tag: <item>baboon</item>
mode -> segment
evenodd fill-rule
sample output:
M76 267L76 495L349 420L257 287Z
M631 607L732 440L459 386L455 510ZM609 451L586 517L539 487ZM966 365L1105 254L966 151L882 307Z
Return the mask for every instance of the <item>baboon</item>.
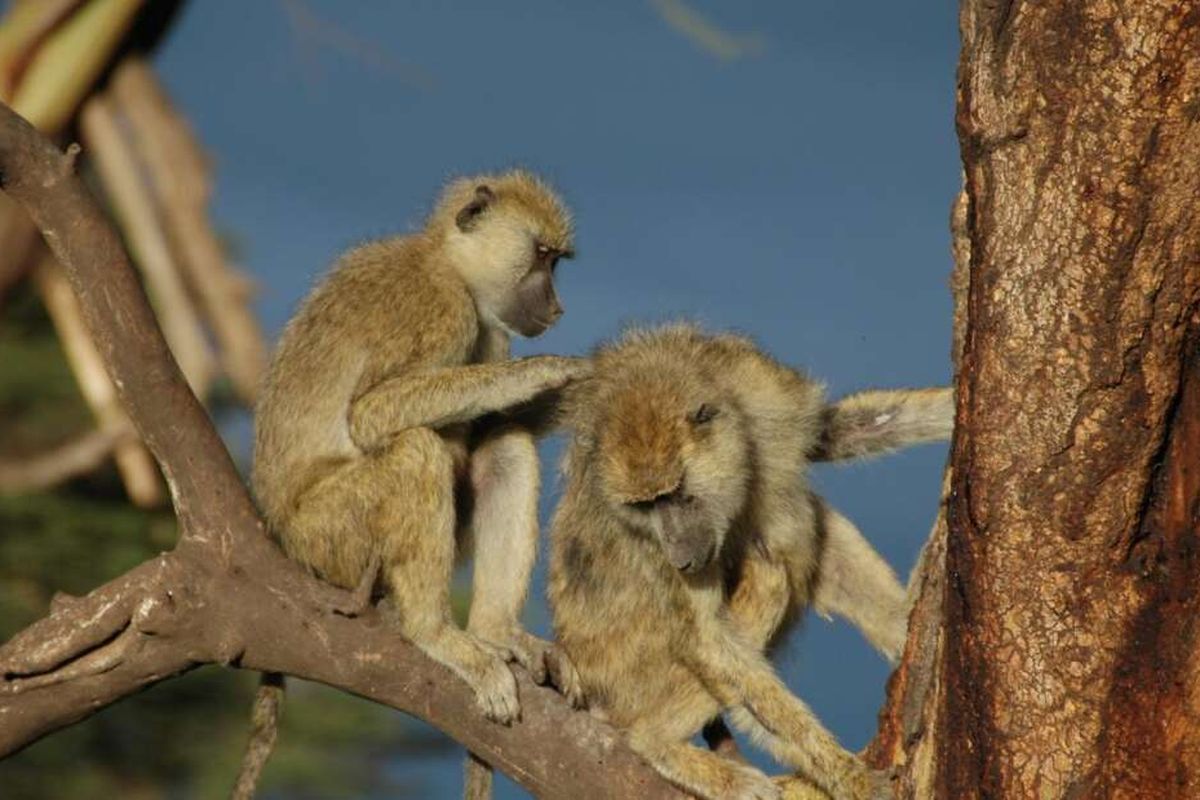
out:
M555 646L523 631L518 622L536 552L538 464L530 429L482 417L515 408L588 372L588 360L543 355L509 360L510 336L538 337L563 314L553 280L558 261L572 256L572 227L567 209L549 187L528 172L512 171L450 182L420 233L363 244L343 255L325 280L309 295L283 333L257 406L253 486L265 517L287 553L333 584L354 588L379 563L379 586L403 635L470 684L486 717L506 724L519 714L516 683L506 661L513 657L541 681L550 673L568 690L574 685L570 665ZM467 632L456 627L450 616L449 585L456 554L474 547L474 596Z
M807 606L848 617L891 659L902 648L907 612L905 593L893 573L852 524L822 503L806 486L808 461L866 455L911 443L948 438L953 420L949 389L862 393L827 406L821 385L766 356L749 341L734 335L707 336L692 326L676 325L631 334L596 352L593 375L567 389L564 422L573 434L564 462L565 491L552 523L549 591L556 635L578 670L589 705L627 731L630 744L671 781L702 798L776 798L780 789L757 769L689 744L690 737L723 711L756 742L835 798L889 797L888 781L841 747L803 702L790 693L764 657L765 645Z

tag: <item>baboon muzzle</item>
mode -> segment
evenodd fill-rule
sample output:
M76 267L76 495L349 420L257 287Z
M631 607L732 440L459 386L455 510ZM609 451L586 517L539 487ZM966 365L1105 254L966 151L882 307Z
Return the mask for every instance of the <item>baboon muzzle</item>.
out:
M712 536L703 526L698 524L685 509L674 503L664 505L659 511L662 532L661 537L663 549L669 563L676 569L685 573L693 573L704 569L712 559L714 550Z

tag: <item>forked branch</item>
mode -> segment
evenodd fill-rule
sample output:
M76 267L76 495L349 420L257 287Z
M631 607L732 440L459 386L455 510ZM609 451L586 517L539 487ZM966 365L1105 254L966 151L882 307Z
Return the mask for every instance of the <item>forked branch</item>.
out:
M10 108L0 105L0 187L26 208L67 273L89 329L125 409L160 466L169 485L182 532L180 546L83 597L58 600L48 615L0 647L0 758L151 684L207 663L294 675L353 692L431 722L542 798L679 798L683 796L636 757L609 726L570 708L560 697L520 676L523 720L507 728L483 720L466 685L397 636L373 608L358 614L359 598L313 579L271 544L223 443L174 362L116 234L72 170L71 161Z

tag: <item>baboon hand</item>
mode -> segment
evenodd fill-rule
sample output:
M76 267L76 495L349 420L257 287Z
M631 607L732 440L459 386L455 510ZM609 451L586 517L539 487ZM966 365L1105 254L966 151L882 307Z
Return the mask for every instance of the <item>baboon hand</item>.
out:
M476 695L476 701L485 717L492 721L507 725L520 719L520 705L516 681L509 664L516 658L511 648L485 641L479 641L480 648L492 658L488 660L477 679L471 682Z
M581 680L573 664L562 647L554 642L545 640L516 627L505 635L484 637L488 640L510 651L514 660L528 671L533 681L539 685L552 684L569 702L573 708L583 708L585 704Z
M590 376L593 370L592 359L580 357L556 356L538 356L536 357L545 367L546 377L543 386L545 390L559 389L574 381Z

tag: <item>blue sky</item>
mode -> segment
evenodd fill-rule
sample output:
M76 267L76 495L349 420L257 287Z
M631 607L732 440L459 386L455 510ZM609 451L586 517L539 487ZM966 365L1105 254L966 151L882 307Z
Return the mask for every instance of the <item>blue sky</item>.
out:
M237 237L242 263L262 286L258 307L272 336L336 254L357 241L414 229L447 176L520 164L548 176L576 211L579 258L559 270L566 315L556 329L516 351L582 353L629 323L684 317L749 333L773 354L824 379L834 395L872 386L928 385L948 381L950 328L948 211L960 174L952 111L957 42L956 3L814 0L807 2L688 2L688 7L725 32L738 55L724 59L666 22L677 1L533 2L207 0L188 4L157 58L163 79L209 149L216 166L215 215ZM856 522L902 575L907 575L933 516L945 447L930 446L868 464L816 470L819 490ZM813 617L780 654L780 672L848 747L861 748L873 730L888 668L852 628ZM439 797L457 795L458 764L451 758L419 769ZM548 444L544 510L554 502L557 443ZM545 631L547 615L539 595L530 606L530 626ZM500 797L525 796L506 783Z

